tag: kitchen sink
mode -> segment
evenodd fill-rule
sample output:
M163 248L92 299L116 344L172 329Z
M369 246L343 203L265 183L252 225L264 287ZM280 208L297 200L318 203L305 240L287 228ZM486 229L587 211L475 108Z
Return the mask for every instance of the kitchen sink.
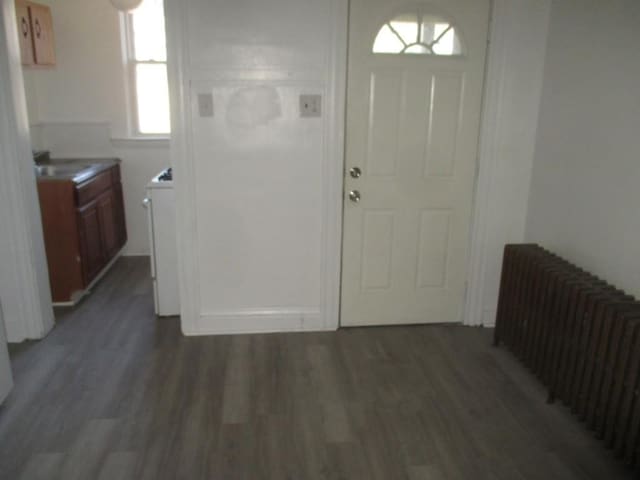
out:
M57 176L72 176L84 170L92 167L92 165L38 165L40 166L35 166L36 174L40 176L54 177Z
M62 180L72 180L77 184L90 178L106 168L109 168L111 164L105 163L93 163L89 164L83 163L63 163L59 164L54 164L36 165L35 168L36 177L41 179Z

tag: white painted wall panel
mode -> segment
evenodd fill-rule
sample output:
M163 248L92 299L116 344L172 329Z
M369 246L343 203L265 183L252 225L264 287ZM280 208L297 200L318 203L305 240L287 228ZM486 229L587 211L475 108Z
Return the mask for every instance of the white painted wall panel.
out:
M317 88L260 82L251 83L239 82L209 85L198 82L194 87L192 98L196 99L198 93L209 92L213 93L215 114L214 118L200 118L194 101L192 117L195 164L198 230L198 256L200 263L201 308L203 312L232 311L236 309L319 308L320 300L322 213L321 189L323 148L322 139L322 118L299 118L298 96L302 93L322 93Z
M342 163L342 148L346 41L346 1L284 0L226 2L221 0L190 0L169 10L170 52L179 64L172 72L173 113L177 128L172 146L180 221L181 281L183 332L193 334L322 329L337 327ZM302 93L322 95L322 115L317 118L300 118L299 97ZM197 107L197 94L212 94L214 117L201 117Z
M219 70L234 69L282 69L286 71L298 71L302 69L321 69L327 65L330 40L330 1L306 0L244 0L231 2L224 0L189 0L187 25L190 66L193 71L211 69Z

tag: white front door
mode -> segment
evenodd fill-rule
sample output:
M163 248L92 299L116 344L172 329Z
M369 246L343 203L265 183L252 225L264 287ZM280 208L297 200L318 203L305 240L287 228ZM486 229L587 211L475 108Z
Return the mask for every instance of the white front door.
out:
M343 259L341 321L343 326L424 323L457 322L462 320L471 216L490 0L435 0L429 3L404 5L401 0L351 0L350 8Z

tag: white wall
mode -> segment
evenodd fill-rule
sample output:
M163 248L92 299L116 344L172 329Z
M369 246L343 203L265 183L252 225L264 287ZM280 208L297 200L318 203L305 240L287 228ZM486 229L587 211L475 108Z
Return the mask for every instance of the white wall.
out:
M344 70L346 46L346 0L248 0L237 2L218 0L187 0L169 12L172 53L178 67L171 78L176 131L174 147L181 237L183 331L188 334L336 328L339 280ZM298 97L302 92L323 95L322 118L299 118ZM214 118L199 118L195 102L198 94L213 94Z
M633 294L640 297L640 50L640 3L635 0L565 0L553 2L542 101L527 223L527 240L539 243Z
M477 181L465 319L465 324L492 326L495 321L504 244L522 242L524 238L528 196L533 160L545 58L546 36L549 20L550 0L494 0L485 85L484 111L482 120Z
M54 23L57 63L54 69L24 69L25 84L34 148L50 149L53 156L116 156L122 159L123 186L129 238L125 254L148 254L146 217L140 202L144 196L144 187L150 178L169 164L168 141L150 142L115 141L129 136L128 106L120 27L120 16L107 0L67 0L61 1L41 0L51 6Z

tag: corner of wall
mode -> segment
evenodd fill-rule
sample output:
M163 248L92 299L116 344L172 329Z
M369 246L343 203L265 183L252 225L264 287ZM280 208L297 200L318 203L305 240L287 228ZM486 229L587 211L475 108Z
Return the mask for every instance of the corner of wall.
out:
M509 0L495 0L493 6L485 87L485 92L478 164L478 172L471 243L471 255L468 277L468 289L463 322L468 325L492 325L491 318L496 309L503 248L506 243L521 242L525 239L525 220L527 213L546 51L546 38L549 22L550 0L523 0L516 2Z

